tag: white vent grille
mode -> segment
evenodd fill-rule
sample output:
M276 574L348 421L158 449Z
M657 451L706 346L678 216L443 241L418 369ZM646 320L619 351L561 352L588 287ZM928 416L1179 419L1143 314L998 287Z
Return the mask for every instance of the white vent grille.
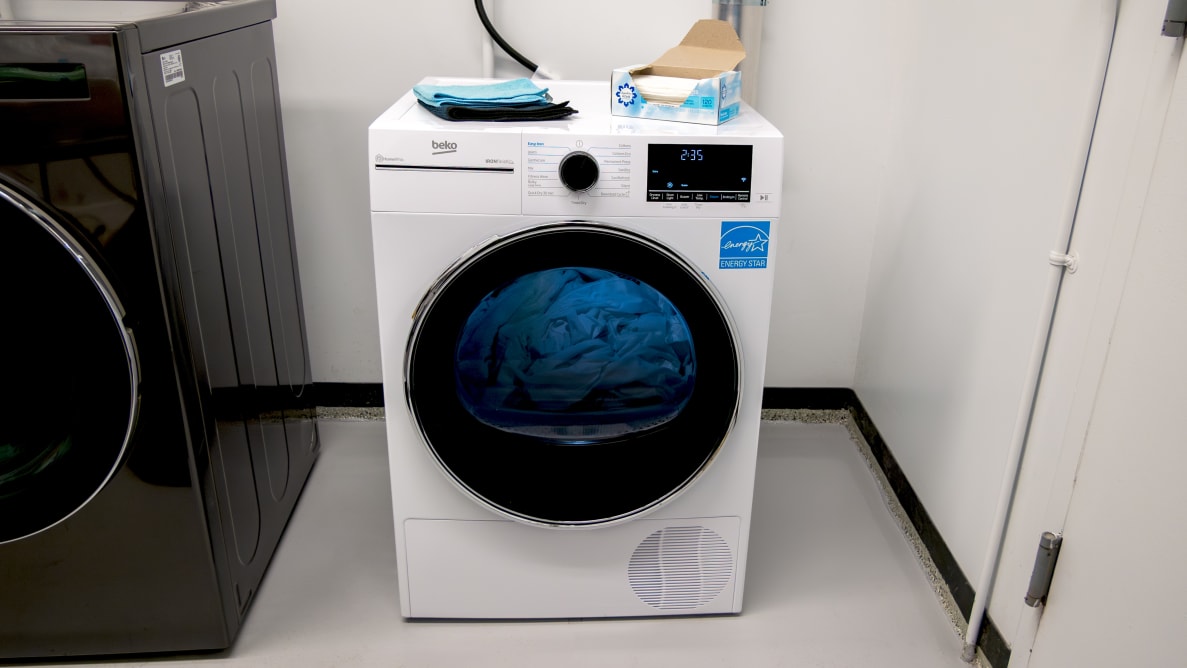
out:
M654 608L662 610L688 610L698 608L712 601L730 581L734 568L733 556L726 541L716 532L700 526L666 527L649 535L635 550L631 558L628 571L629 582L636 595L644 602Z

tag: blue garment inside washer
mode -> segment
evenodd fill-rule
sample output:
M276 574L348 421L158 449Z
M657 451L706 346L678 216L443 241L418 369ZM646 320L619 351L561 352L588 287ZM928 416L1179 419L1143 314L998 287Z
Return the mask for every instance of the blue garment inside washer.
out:
M548 438L570 444L590 443L660 426L678 415L692 394L696 378L694 346L686 319L667 298L645 283L624 275L586 267L565 267L526 274L485 296L466 321L456 348L456 383L463 406L478 420L501 430Z

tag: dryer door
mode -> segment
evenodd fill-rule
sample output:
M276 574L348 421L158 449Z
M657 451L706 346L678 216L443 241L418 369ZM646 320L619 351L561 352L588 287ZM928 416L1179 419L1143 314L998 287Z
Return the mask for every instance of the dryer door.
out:
M55 525L85 506L103 487L121 464L136 417L138 374L133 338L122 322L123 312L115 293L84 245L33 200L0 182L0 283L5 295L6 322L0 333L0 374L6 389L0 412L0 543L21 539Z
M405 358L405 389L411 412L427 446L445 473L463 490L479 502L512 519L547 526L596 526L623 521L660 506L690 485L713 461L733 426L740 399L742 364L734 326L714 289L696 267L660 243L633 232L605 225L570 222L533 227L489 242L450 267L418 306Z

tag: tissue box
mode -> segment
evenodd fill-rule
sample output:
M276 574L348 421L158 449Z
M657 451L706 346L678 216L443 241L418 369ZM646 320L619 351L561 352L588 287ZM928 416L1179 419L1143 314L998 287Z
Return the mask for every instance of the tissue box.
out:
M732 69L746 57L744 47L730 23L719 20L702 20L694 24L679 45L669 50L651 64L615 69L612 76L611 103L613 115L713 125L724 123L738 115L741 101L741 74ZM688 80L691 89L683 100L667 99L663 101L649 100L640 91L640 85L648 77L671 77Z

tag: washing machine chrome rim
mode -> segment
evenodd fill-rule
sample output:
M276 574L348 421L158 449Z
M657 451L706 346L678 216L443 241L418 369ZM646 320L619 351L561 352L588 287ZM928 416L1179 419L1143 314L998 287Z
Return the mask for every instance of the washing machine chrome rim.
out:
M588 530L614 526L641 518L669 504L700 480L713 465L730 439L736 425L741 404L745 370L740 334L727 302L702 269L674 248L648 235L611 223L573 219L541 223L527 224L509 233L492 235L468 249L451 262L432 283L411 314L412 324L405 348L403 363L403 388L406 408L421 443L436 467L451 484L479 506L518 523L549 529L568 530ZM595 520L562 522L539 518L515 511L477 493L443 462L418 416L409 382L414 351L433 307L454 281L475 263L513 241L557 231L596 231L639 243L676 264L703 290L718 310L733 345L737 391L729 411L729 420L712 452L693 473L661 497L634 510Z
M41 205L0 181L0 200L9 203L45 230L64 250L70 254L101 295L118 330L126 358L129 375L129 412L127 424L121 445L110 469L93 491L72 510L55 521L29 533L7 539L0 539L0 545L27 539L54 528L72 517L91 503L106 486L125 462L129 445L139 417L140 401L140 370L139 357L133 333L124 323L126 312L113 286L89 252L73 238L60 222L46 212Z

